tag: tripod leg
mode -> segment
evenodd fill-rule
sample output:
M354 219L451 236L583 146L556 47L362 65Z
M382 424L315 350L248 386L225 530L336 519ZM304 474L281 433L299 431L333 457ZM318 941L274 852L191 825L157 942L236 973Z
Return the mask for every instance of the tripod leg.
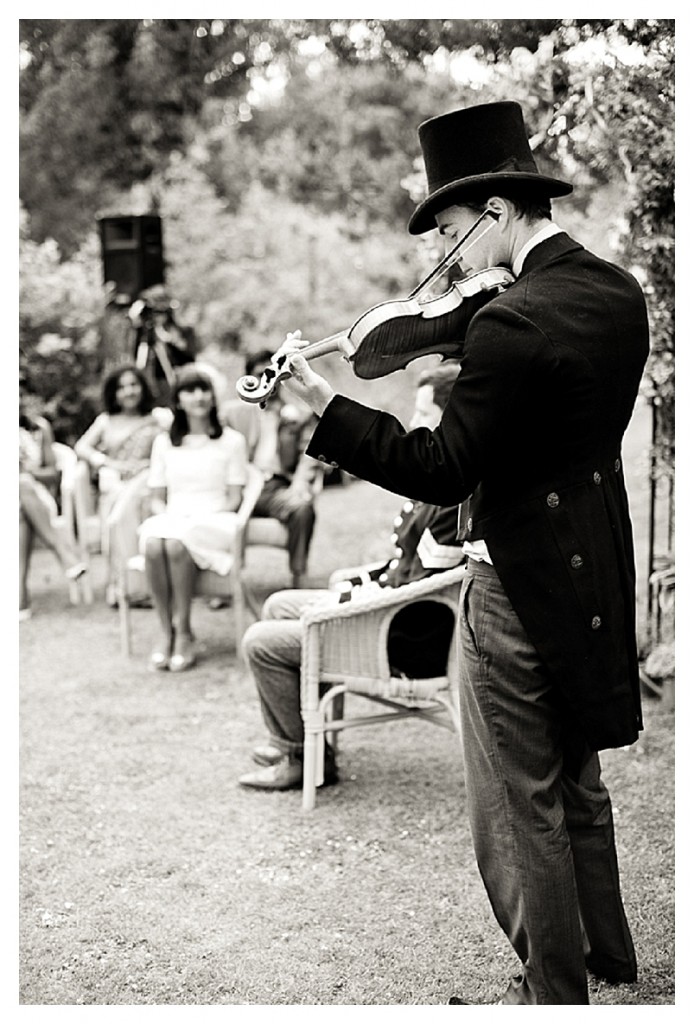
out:
M149 352L149 343L145 340L140 340L137 345L135 360L135 366L144 372L147 367Z
M155 340L153 346L153 351L161 366L168 384L173 387L175 383L175 372L170 361L165 344L159 340Z

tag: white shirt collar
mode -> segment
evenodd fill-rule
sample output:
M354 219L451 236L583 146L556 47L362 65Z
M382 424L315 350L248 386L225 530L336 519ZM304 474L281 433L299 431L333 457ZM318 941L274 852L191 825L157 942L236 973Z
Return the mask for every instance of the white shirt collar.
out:
M550 222L536 232L525 244L515 258L512 265L512 272L516 278L519 276L524 262L529 252L537 245L551 237L562 232L562 229L555 224Z

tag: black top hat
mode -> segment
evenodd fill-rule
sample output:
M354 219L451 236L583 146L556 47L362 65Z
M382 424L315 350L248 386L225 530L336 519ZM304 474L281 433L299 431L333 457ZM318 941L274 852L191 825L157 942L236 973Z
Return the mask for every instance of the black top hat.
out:
M534 192L548 198L567 195L572 191L573 185L539 173L530 148L520 105L512 100L478 105L454 111L425 121L418 128L427 177L429 195L415 210L408 224L409 233L420 234L436 227L435 214L486 189L487 185L516 185L526 193Z

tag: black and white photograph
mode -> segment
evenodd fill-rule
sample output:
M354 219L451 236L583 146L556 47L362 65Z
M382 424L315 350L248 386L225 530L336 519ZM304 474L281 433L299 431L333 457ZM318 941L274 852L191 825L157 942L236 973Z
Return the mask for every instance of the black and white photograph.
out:
M5 975L7 1009L79 1008L89 1022L154 1006L194 1020L207 1008L228 1007L243 1019L309 1012L438 1014L463 1021L471 1007L505 1005L682 1006L675 992L675 42L677 18L27 18L18 15L18 300L19 466L17 692L8 710L17 775L7 816L16 844L17 925Z

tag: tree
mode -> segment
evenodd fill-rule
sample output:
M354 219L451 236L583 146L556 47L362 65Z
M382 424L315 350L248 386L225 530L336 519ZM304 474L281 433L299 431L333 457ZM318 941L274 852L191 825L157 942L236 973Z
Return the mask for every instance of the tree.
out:
M623 186L623 228L619 242L620 255L630 263L645 287L650 315L652 343L644 390L656 409L655 474L672 477L674 471L675 333L674 269L674 180L675 158L674 117L675 77L674 20L618 21L607 33L618 33L631 50L609 54L603 62L572 67L564 60L565 94L558 112L563 121L561 135L572 142L573 155L584 162L598 180L620 180ZM586 28L584 38L594 38L591 28Z
M20 20L20 45L24 63L20 78L20 196L31 217L31 234L38 242L52 236L66 256L74 252L92 228L94 217L117 193L151 177L176 149L184 149L191 137L190 122L196 119L206 95L243 95L248 89L247 69L268 59L257 52L261 40L258 28L268 23L174 19L39 20Z
M71 258L94 233L95 214L162 212L170 278L187 312L217 342L244 347L284 328L290 314L306 326L314 312L305 283L332 265L349 318L355 264L365 268L365 293L379 301L417 278L418 262L432 242L407 239L402 229L425 184L415 125L426 117L457 106L515 96L523 103L539 167L578 184L575 195L561 202L561 216L570 221L589 208L605 213L607 196L619 200L596 248L632 265L645 282L653 330L653 353L648 369L648 388L659 404L658 464L671 471L674 433L673 186L674 22L665 20L495 19L37 20L22 20L20 189L29 217L25 237L39 243L55 238L60 256ZM463 55L485 73L483 85L453 80L451 69ZM262 98L274 81L285 84L274 104ZM300 253L293 251L286 228L298 232ZM379 268L365 254L375 238Z
M54 240L38 243L31 240L23 227L20 236L19 269L19 320L20 360L28 367L34 387L43 400L45 412L52 422L56 440L72 444L94 417L99 401L98 394L101 363L99 349L100 325L103 314L103 301L96 241L92 238L71 260L63 260ZM23 213L21 223L26 226L27 217Z
M375 220L402 230L411 211L411 201L401 182L410 173L418 151L416 125L451 97L451 83L448 75L428 75L416 66L397 72L379 65L337 67L329 56L318 74L303 67L295 67L279 100L258 106L250 120L225 125L223 131L211 128L207 136L210 160L207 172L234 208L253 181L259 181L268 190L315 209L317 214L341 212L352 218L355 232L364 234ZM213 123L215 105L211 101L202 112ZM461 98L469 91L459 88L452 91Z

